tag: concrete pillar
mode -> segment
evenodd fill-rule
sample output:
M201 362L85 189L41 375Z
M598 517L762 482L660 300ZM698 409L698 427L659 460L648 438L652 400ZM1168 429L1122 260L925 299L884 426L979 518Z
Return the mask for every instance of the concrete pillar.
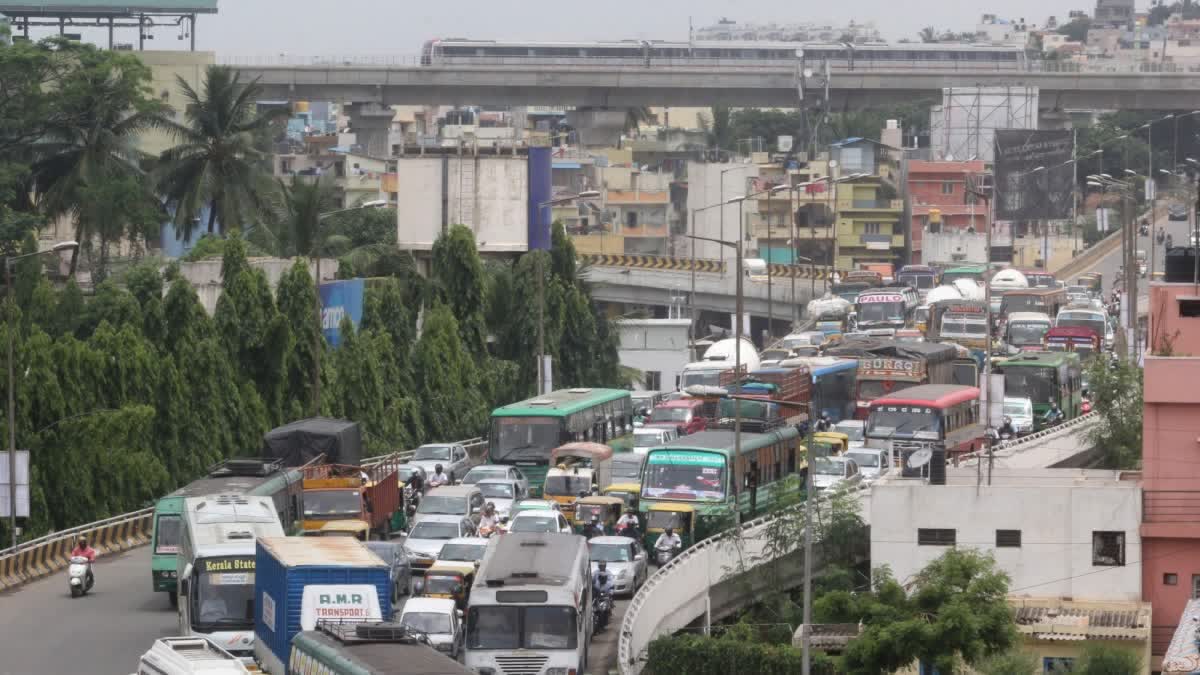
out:
M625 122L628 112L623 108L619 109L597 108L580 108L567 112L567 121L570 126L578 131L579 143L586 147L615 147L619 144L620 138L625 129Z
M366 103L353 103L348 106L349 110L350 126L356 137L356 142L361 152L373 157L385 158L390 156L389 135L394 114L393 110L389 107L372 102Z

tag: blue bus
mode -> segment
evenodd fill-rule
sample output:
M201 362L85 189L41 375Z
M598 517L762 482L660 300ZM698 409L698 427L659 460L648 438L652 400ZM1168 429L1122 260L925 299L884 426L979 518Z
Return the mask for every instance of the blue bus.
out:
M782 361L780 367L803 365L810 369L813 383L812 400L818 408L817 415L828 414L832 422L836 423L845 419L853 419L857 404L857 377L858 361L853 359L844 359L829 357L800 357Z

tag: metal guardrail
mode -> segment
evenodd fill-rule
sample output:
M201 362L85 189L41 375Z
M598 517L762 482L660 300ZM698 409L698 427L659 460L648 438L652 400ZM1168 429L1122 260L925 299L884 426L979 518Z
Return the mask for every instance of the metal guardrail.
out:
M1066 432L1074 433L1078 428L1092 423L1098 420L1098 413L1090 412L1079 417L1043 430L1015 439L998 443L992 448L993 452L1012 449L1017 451L1026 446L1031 446L1050 437L1062 435ZM981 449L971 453L966 453L960 456L959 460L987 457L988 449Z
M154 506L49 534L0 551L0 591L6 590L60 570L66 566L69 553L78 537L85 534L100 556L132 549L150 543L153 526ZM404 450L377 457L368 458L361 463L365 467L372 467L390 461L402 461L411 458L414 450ZM456 442L465 447L472 458L479 462L487 446L485 439L477 437Z
M634 675L641 670L640 656L651 642L658 637L676 632L705 613L710 589L715 585L749 571L748 560L755 567L793 552L797 549L771 550L763 534L780 519L791 514L787 512L775 512L750 521L705 540L687 549L648 579L631 600L622 621L617 651L619 671L623 675ZM860 486L856 490L866 490L867 486ZM741 541L735 541L740 533ZM704 583L698 581L702 575Z

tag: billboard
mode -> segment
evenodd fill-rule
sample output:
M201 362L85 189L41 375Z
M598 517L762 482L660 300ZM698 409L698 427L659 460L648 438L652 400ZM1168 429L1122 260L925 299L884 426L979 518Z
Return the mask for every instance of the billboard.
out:
M995 216L997 220L1021 221L1066 219L1071 217L1073 194L1073 168L1063 164L1073 158L1073 135L1071 130L1019 130L1007 129L995 131L995 159L996 191Z
M362 319L364 288L364 282L362 278L324 283L320 285L321 321L323 334L328 343L336 349L340 345L341 339L340 326L343 318L349 317L356 331Z
M30 518L29 454L28 450L16 450L16 517ZM10 494L10 478L9 474L10 460L8 451L0 451L0 518L8 518L11 512L12 500Z

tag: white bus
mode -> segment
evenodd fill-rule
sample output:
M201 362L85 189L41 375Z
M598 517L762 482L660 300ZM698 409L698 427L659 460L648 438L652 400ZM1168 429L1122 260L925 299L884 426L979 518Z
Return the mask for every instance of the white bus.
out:
M235 495L210 495L185 499L177 567L179 590L178 615L180 635L204 637L247 662L253 662L255 570L255 544L258 537L285 537L278 514L270 497Z
M472 588L466 616L465 666L479 672L544 674L585 671L593 620L589 553L586 540L578 535L550 533L511 533L500 538L491 538Z

